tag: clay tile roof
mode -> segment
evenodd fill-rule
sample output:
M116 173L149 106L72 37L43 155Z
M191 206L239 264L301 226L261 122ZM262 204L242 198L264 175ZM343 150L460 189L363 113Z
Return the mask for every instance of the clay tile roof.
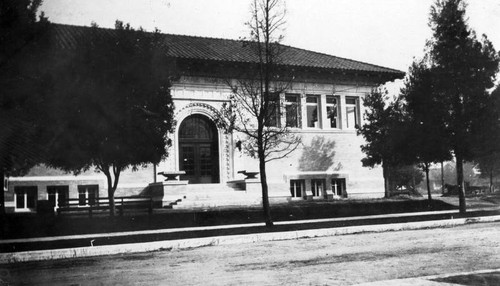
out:
M248 42L236 40L168 34L162 34L170 56L177 58L200 60L228 62L243 63L254 63L258 61ZM404 72L397 70L367 63L343 58L289 46L281 45L283 49L282 53L281 64L291 66L315 69L319 69L334 70L344 72L363 72L383 74L393 78L403 78ZM58 45L63 48L74 48L77 44L77 39L88 31L90 27L75 26L59 24L52 24L53 28L53 34ZM113 36L115 30L111 29L100 29L104 35Z

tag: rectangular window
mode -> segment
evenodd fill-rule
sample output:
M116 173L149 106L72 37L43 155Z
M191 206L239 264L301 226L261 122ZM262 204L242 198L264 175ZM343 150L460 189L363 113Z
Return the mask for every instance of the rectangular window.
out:
M48 199L52 207L57 207L66 205L69 197L69 186L47 186L47 191Z
M27 208L25 202L26 202L26 198L25 193L26 192L18 190L16 186L15 196L16 200L16 208L19 209L23 209Z
M312 179L311 182L311 191L313 195L313 197L318 197L323 196L323 192L325 187L325 180L323 179Z
M349 129L354 129L359 123L359 115L358 102L359 102L358 98L354 97L346 97L346 127Z
M87 195L85 191L86 190L80 190L79 188L78 193L79 191L78 198L79 202L79 206L84 206L86 205L86 201Z
M78 197L80 206L92 205L96 205L98 202L98 185L80 185L78 187L78 191L79 195Z
M285 97L285 106L286 126L289 127L299 127L299 117L300 119L299 113L300 115L299 97L300 96L296 95L287 94Z
M90 205L92 206L97 204L96 198L97 200L97 190L93 189L88 192L88 205Z
M307 127L310 128L320 128L319 119L319 96L307 95L306 98L307 123Z
M341 197L345 197L346 195L345 191L346 187L346 180L342 178L338 178L340 179L332 179L331 184L333 194L337 195Z
M303 198L302 191L304 188L304 180L290 180L290 192L292 197Z
M326 106L327 116L330 128L339 128L338 119L339 121L338 114L338 109L339 107L338 102L338 98L334 96L327 96L326 99Z
M279 127L278 122L279 124L280 118L279 113L280 106L279 93L272 93L270 96L268 103L267 115L265 119L264 125L270 127Z
M16 209L25 210L31 209L35 209L36 207L37 195L37 187L35 186L20 186L14 188L15 196L15 201Z

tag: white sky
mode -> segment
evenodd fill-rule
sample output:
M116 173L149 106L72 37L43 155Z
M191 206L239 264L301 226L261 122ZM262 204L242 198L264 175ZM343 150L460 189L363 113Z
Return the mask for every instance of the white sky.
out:
M421 57L426 40L432 36L428 24L429 12L434 0L290 0L286 2L287 20L284 43L293 46L406 71L414 57ZM52 22L88 26L94 20L100 27L113 27L115 20L119 19L137 28L141 26L150 31L156 27L165 33L237 39L248 35L248 30L243 24L250 19L250 0L45 0L41 8ZM500 0L468 0L467 14L470 26L480 35L485 33L493 43L496 49L500 50Z

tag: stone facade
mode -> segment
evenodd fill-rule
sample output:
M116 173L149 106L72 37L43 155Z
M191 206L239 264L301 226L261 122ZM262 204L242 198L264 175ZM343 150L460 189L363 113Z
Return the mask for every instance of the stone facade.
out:
M362 124L363 98L373 87L369 85L350 84L294 82L286 93L298 96L298 127L290 130L302 139L302 145L287 157L267 163L267 175L270 188L270 197L293 197L290 190L292 178L299 180L303 177L301 198L306 198L311 191L311 176L307 176L308 172L316 172L318 180L324 180L324 194L319 197L326 198L326 190L333 194L329 173L345 180L345 189L342 194L333 195L354 198L375 198L384 196L382 172L380 168L366 168L361 165L362 153L359 146L364 143L363 138L357 135L353 125L348 126L347 106L346 99L355 99L356 104L353 112L358 124ZM227 101L230 91L227 84L214 78L184 76L172 85L172 95L175 105L176 130L170 136L172 140L168 158L156 167L156 171L181 171L179 154L179 129L182 122L188 117L196 114L204 116L214 122L223 103ZM226 186L228 182L245 179L238 171L258 171L258 160L247 156L236 147L238 141L244 140L245 136L237 133L227 135L222 129L217 129L217 164L219 171L218 185ZM62 185L69 185L69 198L78 198L78 185L96 184L99 189L99 196L106 197L105 176L97 173L91 177L54 176L41 176L35 172L34 177L10 178L6 205L9 212L15 210L15 188L21 186L38 186L37 200L48 199L47 186ZM141 193L155 180L161 182L165 178L156 174L152 165L134 172L127 170L122 174L116 196L136 195ZM318 110L316 127L307 127L307 95L314 95L318 99L316 106ZM306 156L312 156L306 151L321 148L332 148L334 154L318 166ZM327 99L330 95L336 99L338 113L336 127L332 128L326 115ZM285 94L281 94L282 105L285 99ZM332 150L316 150L328 153ZM190 190L183 185L183 190Z
M275 190L276 195L290 194L287 174L294 174L298 172L316 171L320 170L347 174L346 197L380 197L384 196L382 173L380 168L366 168L361 165L362 154L360 147L364 142L353 127L348 127L346 112L346 98L357 98L356 114L357 120L362 120L363 108L362 102L365 95L371 91L372 86L367 85L361 86L350 84L320 84L301 82L295 82L286 93L300 96L299 128L291 128L292 132L302 138L302 145L286 158L267 163L268 181L271 186L270 197ZM222 104L229 97L229 90L225 84L212 79L195 78L185 78L173 86L172 92L177 110L176 114L177 128L188 115L197 114L202 114L214 120ZM246 170L258 171L258 160L248 157L236 148L236 141L244 140L245 136L241 134L226 134L219 129L219 163L221 167L220 182L225 183L232 180L244 178L237 171ZM319 140L324 144L334 142L334 155L329 166L312 166L313 170L308 166L301 166L300 162L306 148ZM306 95L318 95L319 123L316 128L307 128L306 107ZM339 115L337 128L330 128L326 114L327 96L333 96L338 99L338 105ZM179 170L177 130L173 135L174 139L170 157L158 167L163 170ZM282 94L282 103L286 95Z

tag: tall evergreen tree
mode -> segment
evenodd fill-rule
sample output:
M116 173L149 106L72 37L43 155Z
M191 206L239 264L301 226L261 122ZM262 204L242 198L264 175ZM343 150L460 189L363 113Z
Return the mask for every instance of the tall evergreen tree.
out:
M405 143L404 139L405 125L405 117L402 101L398 99L388 103L387 95L387 91L376 89L366 96L363 102L365 107L364 124L356 131L365 138L366 144L361 146L361 150L365 153L366 157L361 160L364 167L373 167L380 164L383 169L385 196L389 198L391 189L394 189L390 181L392 169L396 168L407 163L406 153L402 152Z
M473 159L473 140L480 132L480 126L486 123L485 112L488 102L488 89L493 87L495 76L498 70L499 56L488 39L484 36L478 41L475 32L468 27L465 16L465 3L461 0L437 0L431 10L430 23L433 33L433 37L429 43L431 66L435 74L434 90L444 105L447 115L443 120L448 132L451 149L456 159L457 181L459 188L460 213L466 212L463 166L464 161Z
M43 123L38 116L43 113L43 106L44 96L43 92L45 67L43 59L48 51L47 43L44 38L48 25L48 20L42 15L37 17L38 8L41 4L41 0L6 0L0 2L0 153L0 216L5 212L4 203L4 176L15 175L21 175L28 171L30 167L42 160L44 151L43 142L40 138Z
M487 113L488 123L481 126L482 132L476 137L475 144L475 160L481 172L481 177L489 179L489 188L491 193L494 187L493 184L493 178L500 174L500 94L500 86L497 86L490 96L490 104L488 104Z
M407 141L406 150L401 150L406 153L410 163L414 163L418 164L426 174L426 184L429 203L432 199L430 187L429 169L432 163L436 163L451 159L451 155L447 138L447 130L443 119L448 114L442 102L434 90L434 76L432 71L424 61L416 61L411 66L404 86L401 90L401 96L405 103L406 117L406 128L405 137Z

